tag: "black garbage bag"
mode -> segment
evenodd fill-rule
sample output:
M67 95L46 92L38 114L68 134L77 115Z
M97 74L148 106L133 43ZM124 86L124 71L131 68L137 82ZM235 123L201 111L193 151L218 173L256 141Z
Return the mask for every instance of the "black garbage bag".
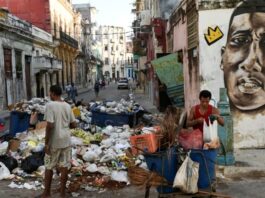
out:
M31 153L33 154L29 156L23 160L22 159L21 165L21 169L25 172L30 174L35 171L41 166L44 165L44 157L45 153L43 152L38 152L34 153Z
M1 155L0 158L0 162L1 162L8 168L11 173L12 171L12 170L18 167L18 163L16 159L10 156L6 155Z

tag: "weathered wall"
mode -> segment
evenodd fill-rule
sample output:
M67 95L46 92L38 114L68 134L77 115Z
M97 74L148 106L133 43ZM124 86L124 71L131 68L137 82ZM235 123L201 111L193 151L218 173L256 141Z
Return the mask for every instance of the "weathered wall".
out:
M0 7L7 7L11 13L20 18L30 22L34 25L48 32L51 32L50 19L49 5L49 1L45 0L34 0L34 3L32 3L32 0L0 0Z
M249 14L237 15L232 22L233 29L228 37L229 21L232 13L234 9L218 9L216 10L205 10L199 12L199 53L200 67L201 89L208 89L212 91L214 99L217 101L219 100L219 88L226 87L229 94L228 98L230 103L234 125L234 142L236 148L261 147L265 147L265 95L264 91L265 77L265 69L263 49L265 13L260 13L254 16L256 20L252 20ZM257 27L253 32L251 26Z
M2 101L0 101L0 109L5 109L6 105L8 105L21 101L21 100L26 98L26 82L25 77L26 79L25 72L25 57L26 55L31 56L32 50L32 43L27 41L20 37L16 35L9 32L1 32L0 37L1 37L0 42L0 62L1 76L0 74L1 80L1 89ZM12 74L11 78L6 78L5 73L4 64L4 48L6 48L11 49L12 53ZM17 50L21 51L22 69L22 78L18 78L16 74L16 67L15 50ZM31 76L32 80L33 76Z

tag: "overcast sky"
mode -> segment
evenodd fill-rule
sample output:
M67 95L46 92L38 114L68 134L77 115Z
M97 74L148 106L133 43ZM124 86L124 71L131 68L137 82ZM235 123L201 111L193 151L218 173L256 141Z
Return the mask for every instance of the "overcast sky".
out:
M75 4L85 3L89 3L98 10L97 19L97 23L100 25L108 25L119 26L123 27L128 31L133 31L130 27L134 18L134 15L130 12L133 8L132 4L135 0L72 0L72 3Z

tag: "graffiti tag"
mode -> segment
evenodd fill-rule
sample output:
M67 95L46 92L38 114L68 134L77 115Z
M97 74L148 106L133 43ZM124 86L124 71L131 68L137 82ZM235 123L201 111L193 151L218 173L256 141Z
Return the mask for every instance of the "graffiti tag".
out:
M219 40L223 37L223 33L219 27L217 25L214 29L210 27L208 27L208 33L203 35L205 36L205 39L208 45L211 45Z

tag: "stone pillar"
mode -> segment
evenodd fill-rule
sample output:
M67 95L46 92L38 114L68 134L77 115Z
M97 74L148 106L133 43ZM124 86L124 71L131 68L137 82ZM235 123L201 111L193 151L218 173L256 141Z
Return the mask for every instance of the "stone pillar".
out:
M233 154L234 149L233 144L233 122L232 118L229 104L227 96L227 92L226 88L220 88L220 100L217 105L221 115L224 119L225 123L224 127L220 126L218 126L218 137L219 135L221 145L217 159L217 163L220 165L232 165L235 163L234 152Z

